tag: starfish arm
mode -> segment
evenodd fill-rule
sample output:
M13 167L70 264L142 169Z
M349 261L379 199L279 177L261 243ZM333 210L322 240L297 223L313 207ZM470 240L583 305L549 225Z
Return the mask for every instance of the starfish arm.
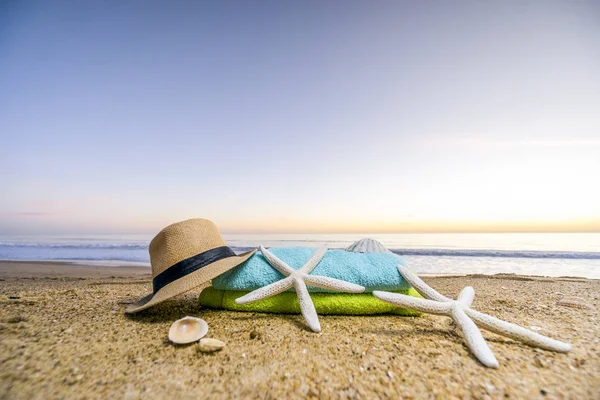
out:
M288 276L296 271L290 267L284 262L277 257L261 245L260 250L262 254L268 262L268 263L285 276Z
M529 345L538 347L549 350L560 352L567 352L573 349L571 345L539 334L517 325L510 323L480 312L470 309L464 311L478 324L485 329L500 335L521 341Z
M255 290L243 296L234 300L238 304L244 304L264 299L275 295L281 293L285 291L293 286L293 282L291 277L286 278Z
M341 280L317 275L306 275L301 278L310 286L333 290L342 292L353 293L360 293L364 292L365 288L363 286Z
M319 263L324 256L327 250L327 246L323 246L323 247L318 248L309 259L298 271L303 272L309 274Z
M474 299L475 293L474 289L472 287L468 286L461 291L457 299L458 302L465 307L470 307Z
M315 332L320 332L321 328L317 313L307 288L305 284L302 279L298 278L293 278L293 283L296 290L302 314L305 320L311 329Z
M383 301L405 308L417 310L422 312L440 315L450 315L452 307L452 302L441 302L418 298L411 296L381 291L373 291L373 295Z
M481 332L474 322L469 318L458 303L455 303L452 308L452 318L460 329L470 350L482 364L488 367L497 368L499 365L497 360L482 336Z
M414 289L424 297L428 299L443 302L447 302L452 300L442 295L429 286L424 282L417 276L411 272L405 267L399 264L398 267L400 273L411 285Z

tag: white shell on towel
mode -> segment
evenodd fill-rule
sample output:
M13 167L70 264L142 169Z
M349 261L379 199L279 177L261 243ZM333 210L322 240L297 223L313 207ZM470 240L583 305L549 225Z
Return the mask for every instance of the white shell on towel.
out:
M366 238L358 241L349 246L346 250L351 252L364 253L375 253L390 252L383 244L376 240L371 238Z
M202 319L188 316L174 322L170 327L168 337L171 342L178 344L185 344L195 342L199 340L207 334L208 330L208 324Z

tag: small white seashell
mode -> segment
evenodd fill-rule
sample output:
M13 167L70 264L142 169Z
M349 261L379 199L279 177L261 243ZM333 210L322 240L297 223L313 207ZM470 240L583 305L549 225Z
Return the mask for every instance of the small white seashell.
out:
M376 240L371 238L366 238L358 241L349 246L346 250L351 252L366 253L375 253L390 252L383 244Z
M537 326L530 326L530 329L533 331L538 331L542 330L542 328Z
M205 352L213 352L221 350L225 345L225 343L219 340L211 338L204 338L200 340L199 347L200 351Z
M178 344L185 344L197 341L206 335L208 331L208 324L203 320L199 318L188 316L174 322L169 329L168 337L171 342Z

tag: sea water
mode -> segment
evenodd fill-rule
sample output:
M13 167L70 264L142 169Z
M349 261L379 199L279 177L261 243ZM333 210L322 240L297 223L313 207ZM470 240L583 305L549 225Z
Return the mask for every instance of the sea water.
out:
M573 276L600 279L600 233L553 233L537 234L505 233L501 234L484 233L480 234L237 234L223 234L224 238L234 251L241 252L262 245L269 247L276 246L303 246L314 247L325 245L331 248L344 248L360 238L369 237L379 240L388 248L403 257L411 269L419 273L440 274L465 274L478 273L485 274L508 273L547 276ZM80 263L110 266L131 265L149 265L148 245L152 235L95 235L91 236L0 236L0 260L37 260L68 261Z

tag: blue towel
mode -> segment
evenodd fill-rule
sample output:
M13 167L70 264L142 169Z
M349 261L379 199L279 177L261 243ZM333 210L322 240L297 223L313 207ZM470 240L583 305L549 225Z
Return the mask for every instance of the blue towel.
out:
M392 253L359 253L342 250L328 250L323 258L310 274L315 275L320 275L338 279L364 286L367 292L378 290L394 291L407 290L412 286L402 278L397 268L398 264L405 265L403 260L398 256ZM212 280L212 286L218 290L241 291L251 291L285 278L282 274L273 268L266 260L259 250L253 256L243 263L217 277ZM305 247L274 247L269 249L273 254L293 268L298 269L303 265L317 249ZM312 287L308 287L310 292L331 292L330 290Z

